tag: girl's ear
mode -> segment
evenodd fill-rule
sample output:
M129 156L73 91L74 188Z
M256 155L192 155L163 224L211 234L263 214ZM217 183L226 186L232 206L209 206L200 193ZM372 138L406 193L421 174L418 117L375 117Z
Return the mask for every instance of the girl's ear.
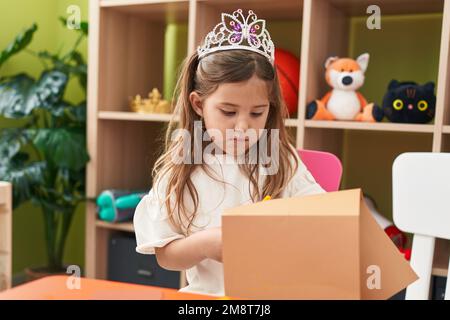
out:
M191 105L196 113L201 117L203 116L203 108L201 99L197 92L193 91L189 94L189 98Z

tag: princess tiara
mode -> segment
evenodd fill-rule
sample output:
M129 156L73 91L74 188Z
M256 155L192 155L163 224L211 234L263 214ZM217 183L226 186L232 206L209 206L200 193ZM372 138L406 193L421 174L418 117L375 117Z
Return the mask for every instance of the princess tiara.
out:
M268 32L265 27L265 20L259 19L253 11L249 9L247 19L242 15L242 9L237 9L232 15L225 13L221 14L222 22L216 25L213 30L208 33L202 46L198 46L197 50L199 59L213 52L237 49L249 50L263 55L274 65L274 45Z

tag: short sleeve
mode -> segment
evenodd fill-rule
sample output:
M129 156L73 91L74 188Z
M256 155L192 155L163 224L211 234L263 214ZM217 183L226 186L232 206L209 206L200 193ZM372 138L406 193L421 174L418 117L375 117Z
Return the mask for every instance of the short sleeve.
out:
M308 195L318 194L326 192L316 181L305 165L297 155L298 164L298 168L294 175L288 184L282 197L298 197Z
M163 188L153 187L148 194L143 197L136 208L133 220L137 245L136 252L143 254L155 254L155 247L163 247L174 240L184 238L184 235L175 231L171 223L170 223L163 197L161 195L164 190Z

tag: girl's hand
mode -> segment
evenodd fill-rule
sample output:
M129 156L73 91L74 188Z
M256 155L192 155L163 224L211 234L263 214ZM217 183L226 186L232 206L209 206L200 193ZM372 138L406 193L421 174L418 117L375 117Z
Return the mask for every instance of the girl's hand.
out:
M203 235L202 235L204 240L203 243L204 253L205 257L215 260L222 263L222 232L221 227L210 228L202 231Z

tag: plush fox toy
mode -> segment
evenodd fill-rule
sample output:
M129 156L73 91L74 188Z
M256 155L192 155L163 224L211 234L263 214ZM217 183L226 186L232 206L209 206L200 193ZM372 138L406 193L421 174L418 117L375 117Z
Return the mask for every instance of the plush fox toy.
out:
M373 103L368 104L363 95L356 91L363 85L365 77L364 75L368 65L369 59L369 53L363 53L356 60L348 58L329 57L325 63L326 72L325 77L327 82L333 89L326 94L322 99L313 101L307 105L306 114L306 119L321 120L350 120L372 122L381 121L384 115L382 109Z

